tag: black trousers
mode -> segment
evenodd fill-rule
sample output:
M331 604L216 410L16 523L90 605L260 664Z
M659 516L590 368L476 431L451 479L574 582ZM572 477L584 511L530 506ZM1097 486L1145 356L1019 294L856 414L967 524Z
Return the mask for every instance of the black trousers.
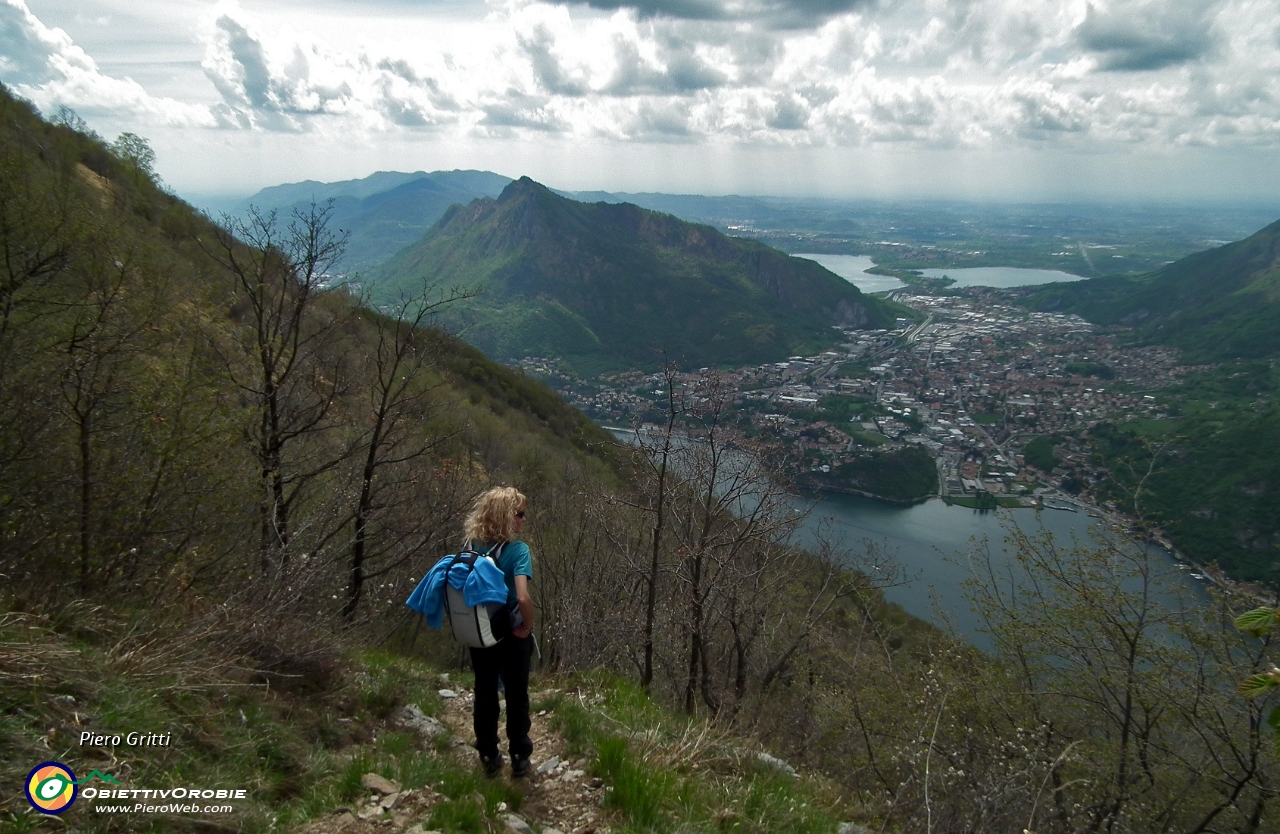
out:
M499 753L498 723L500 711L498 689L500 676L505 688L507 719L506 727L510 756L528 758L534 749L528 733L531 725L528 688L533 638L527 637L522 639L509 635L490 648L470 648L475 678L473 721L477 751L487 759Z

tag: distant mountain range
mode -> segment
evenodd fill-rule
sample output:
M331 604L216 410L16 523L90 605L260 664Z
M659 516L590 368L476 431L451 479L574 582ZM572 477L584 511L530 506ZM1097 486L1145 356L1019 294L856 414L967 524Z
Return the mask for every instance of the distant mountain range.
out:
M873 328L891 325L894 317L887 302L862 295L856 287L811 261L792 257L757 242L728 237L713 229L628 204L580 203L559 195L526 177L509 184L497 199L485 198L451 209L425 237L367 275L376 299L387 300L423 286L479 288L481 296L456 306L452 314L465 329L463 337L497 359L556 355L584 371L659 366L664 356L685 366L772 361L830 346L839 336L833 325Z
M360 273L380 264L419 239L454 203L465 205L480 197L497 197L512 179L488 171L456 170L429 172L377 172L365 178L327 183L310 180L266 187L249 198L229 205L230 213L242 216L250 206L283 212L333 200L333 224L351 235L343 268ZM715 197L653 193L574 192L554 190L559 195L583 202L629 203L684 219L724 226L738 222L751 225L766 222L785 223L794 212L765 199L750 197Z
M1220 242L1239 239L1276 216L1275 210L1261 205L1219 206L1163 206L1140 210L1125 205L1009 205L759 196L555 191L562 196L585 202L629 203L716 228L728 234L759 240L783 251L873 255L881 266L914 269L937 267L1008 266L1060 269L1085 277L1111 273L1141 274ZM412 172L380 172L361 179L330 183L309 181L266 188L246 200L207 199L202 202L215 216L224 211L241 216L249 204L286 212L293 207L333 199L337 224L351 235L348 255L341 269L365 273L420 237L452 203L466 204L480 197L496 197L511 178L485 171Z
M1181 347L1190 362L1269 358L1280 355L1280 220L1245 239L1191 255L1155 271L1139 276L1112 276L1070 283L1047 285L1026 291L1027 301L1036 309L1076 313L1098 324L1129 326L1144 341Z
M342 268L352 272L365 271L385 261L401 249L418 240L454 204L465 204L481 197L496 197L511 180L498 174L469 170L428 172L379 172L363 179L329 183L307 181L270 187L260 191L234 208L233 213L241 214L251 205L260 209L287 212L296 207L333 200L332 225L347 232L350 236Z

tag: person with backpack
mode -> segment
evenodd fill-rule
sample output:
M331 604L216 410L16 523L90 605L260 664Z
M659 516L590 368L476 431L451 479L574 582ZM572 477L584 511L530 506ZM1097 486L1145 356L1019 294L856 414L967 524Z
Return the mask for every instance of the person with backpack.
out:
M528 584L532 577L531 553L527 545L516 539L524 525L527 498L513 487L497 487L488 490L477 499L464 524L464 536L468 547L492 554L507 586L506 607L496 615L509 617L511 633L490 647L471 647L470 651L475 677L473 716L476 748L487 775L496 775L504 766L499 747L499 680L505 687L507 717L506 728L513 777L521 777L527 773L534 744L529 736L530 720L528 684L533 646L532 628L536 619Z

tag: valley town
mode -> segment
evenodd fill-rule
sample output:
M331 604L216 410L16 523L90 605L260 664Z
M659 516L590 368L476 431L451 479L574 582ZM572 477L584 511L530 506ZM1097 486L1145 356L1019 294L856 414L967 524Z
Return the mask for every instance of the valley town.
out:
M1094 490L1108 475L1088 449L1087 431L1101 422L1164 418L1156 393L1196 368L1177 364L1177 351L1162 347L1124 345L1121 333L1105 332L1077 316L1027 310L1011 305L998 291L972 287L961 292L927 295L900 291L894 299L918 311L923 318L898 318L896 330L843 330L840 343L822 353L768 364L715 371L732 394L732 425L745 436L766 436L786 446L800 462L801 481L820 488L898 499L840 476L869 461L931 460L938 474L929 491L949 501L977 508L1040 507L1070 511L1087 510L1110 516L1115 509ZM525 373L545 380L573 405L608 427L645 430L666 420L668 377L662 373L629 372L582 379L554 358L526 357L516 363ZM712 368L676 373L669 380L679 393L693 388Z

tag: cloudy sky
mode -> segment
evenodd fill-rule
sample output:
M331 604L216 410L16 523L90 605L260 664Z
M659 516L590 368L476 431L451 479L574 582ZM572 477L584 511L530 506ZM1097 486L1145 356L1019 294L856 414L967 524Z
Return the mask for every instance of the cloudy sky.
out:
M1280 5L1273 0L588 0L566 4L518 0L0 0L0 81L51 116L67 105L108 139L127 129L151 139L163 178L182 195L242 194L285 181L353 179L378 170L486 169L573 189L840 196L1047 200L1280 200Z

